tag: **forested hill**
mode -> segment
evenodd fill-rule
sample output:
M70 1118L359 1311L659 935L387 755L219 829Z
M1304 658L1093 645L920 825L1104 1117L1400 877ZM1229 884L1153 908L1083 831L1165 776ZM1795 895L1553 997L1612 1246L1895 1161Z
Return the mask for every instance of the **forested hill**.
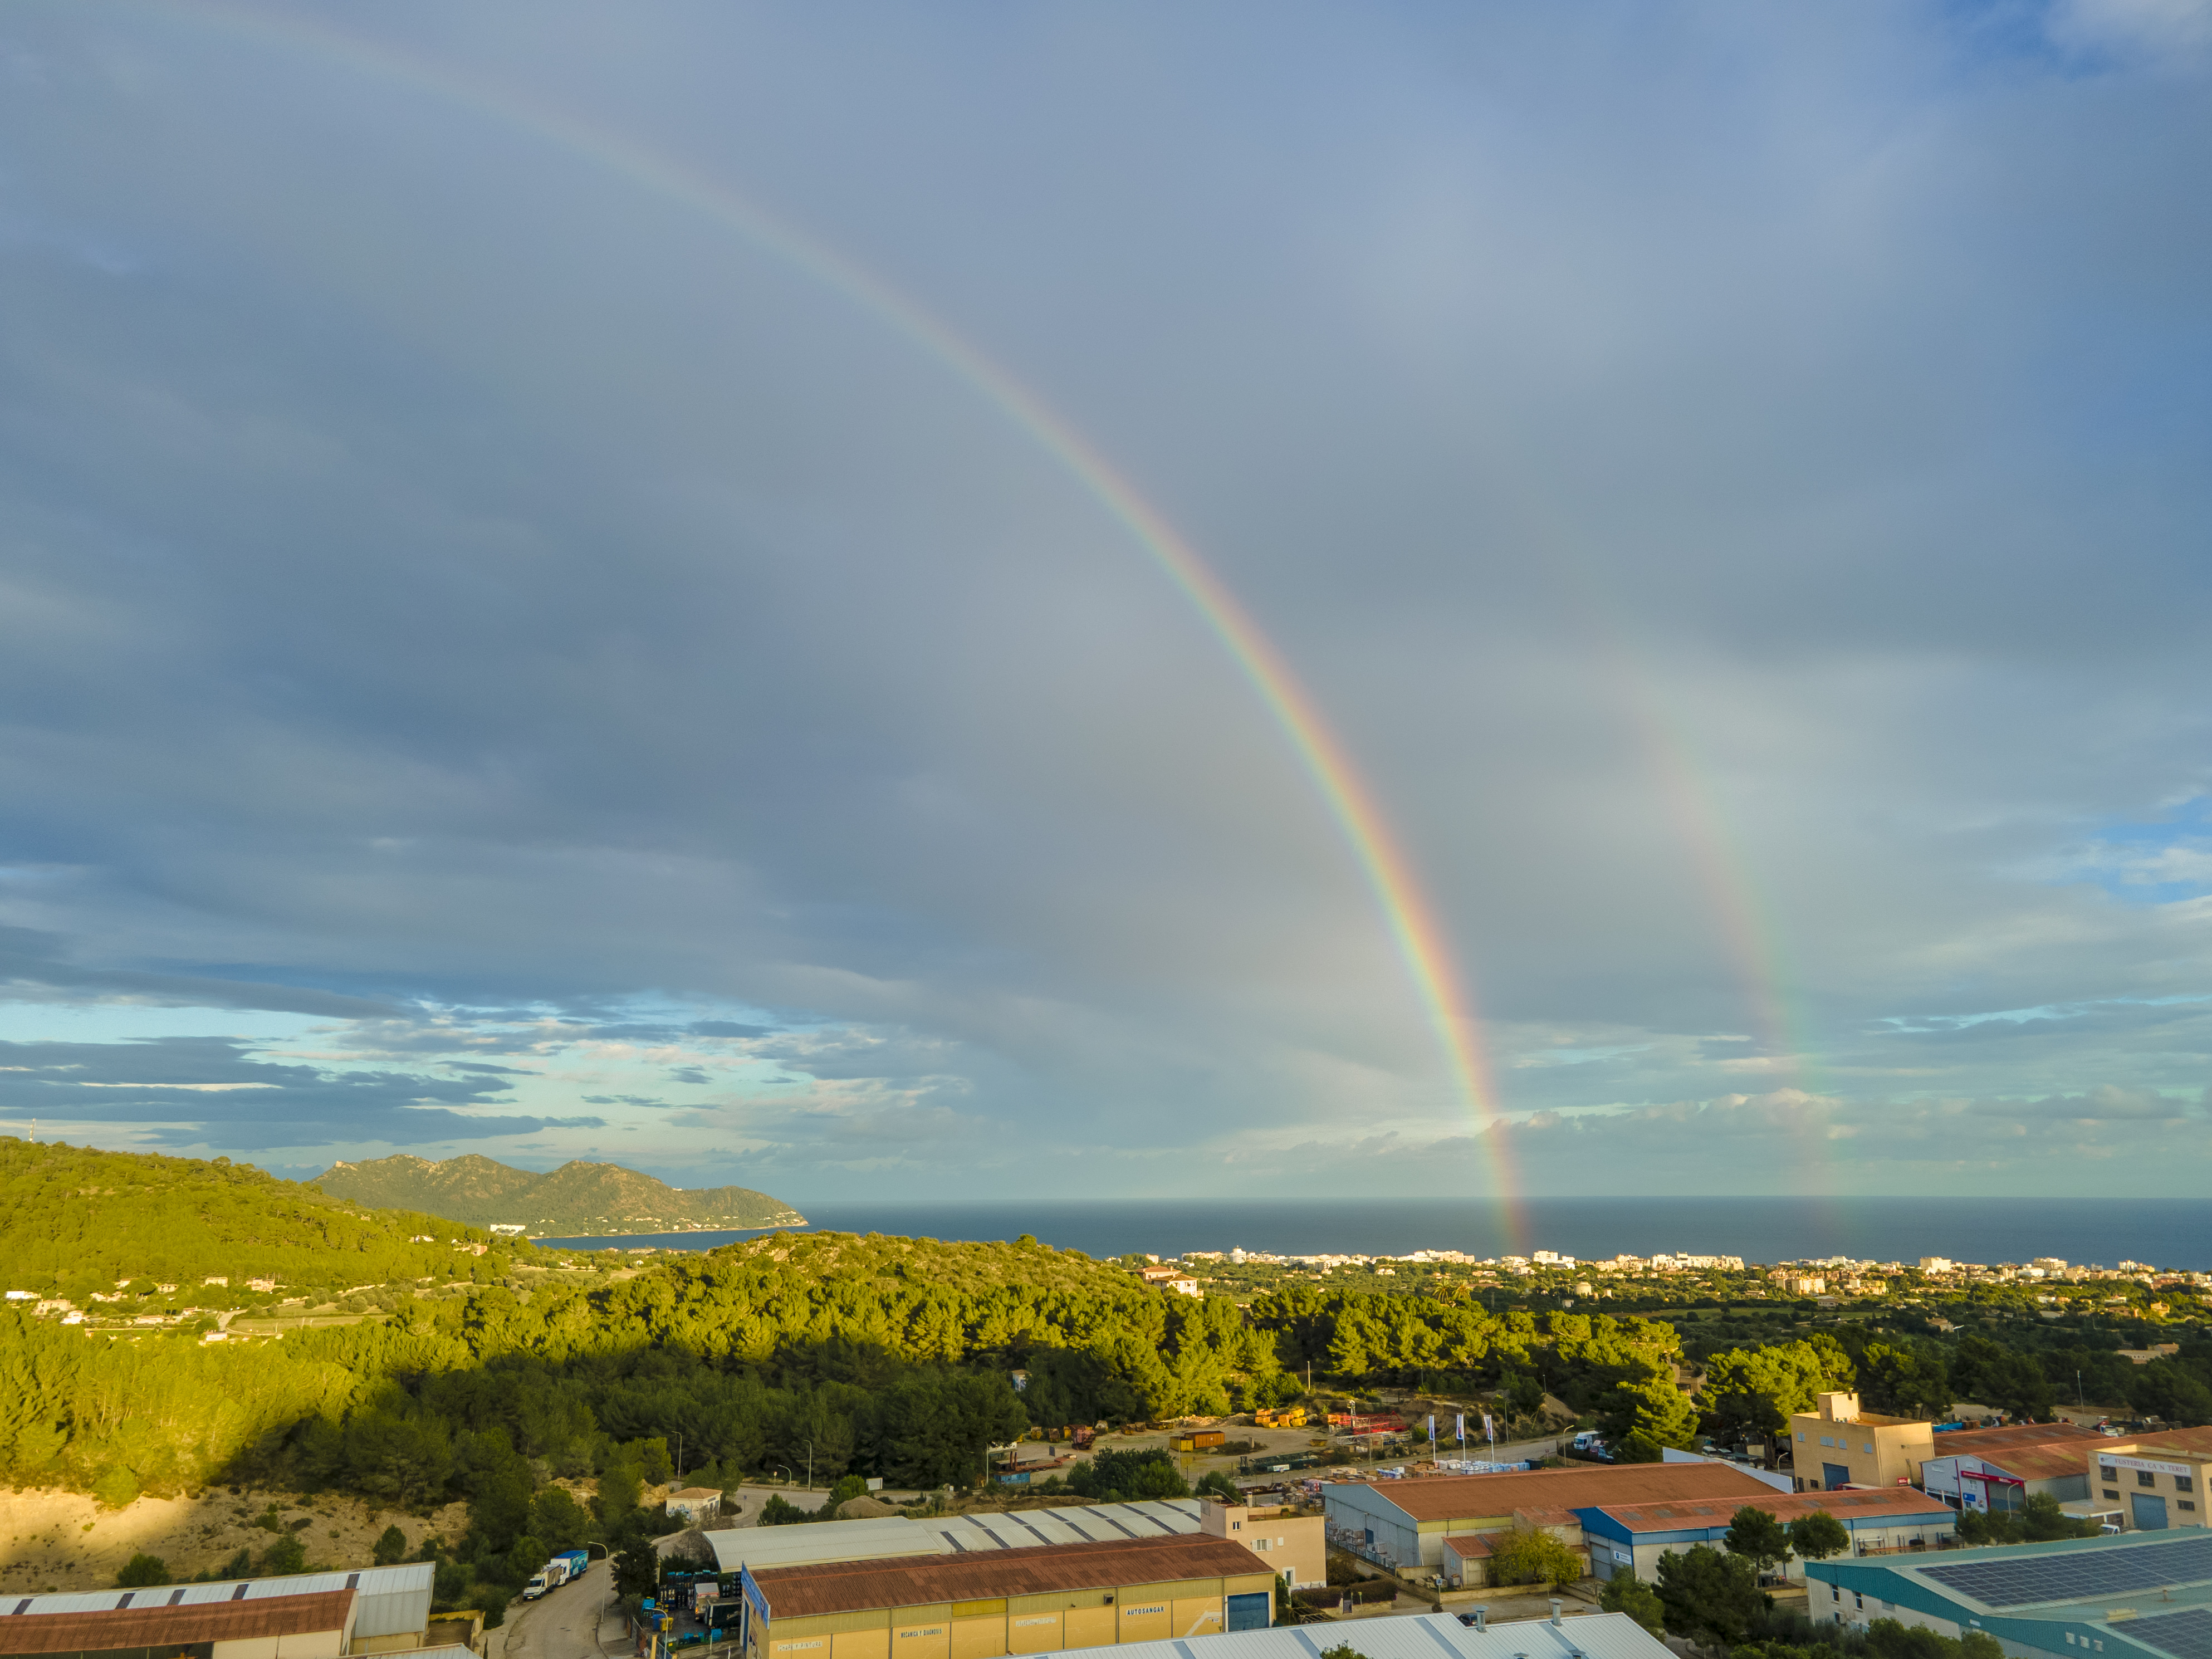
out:
M708 1253L684 1253L611 1273L533 1250L498 1283L473 1276L500 1259L465 1257L471 1278L413 1286L388 1300L388 1319L207 1346L179 1336L90 1334L0 1310L0 1482L124 1492L277 1479L422 1503L472 1491L487 1459L565 1476L603 1469L620 1443L683 1435L693 1463L727 1480L813 1456L816 1474L857 1472L921 1487L978 1476L982 1448L1034 1425L1157 1420L1271 1405L1303 1395L1304 1366L1358 1382L1506 1389L1530 1410L1550 1390L1666 1444L1694 1436L1697 1414L1671 1382L1674 1334L1666 1327L1572 1314L1492 1316L1463 1301L1307 1288L1252 1305L1164 1293L1121 1267L1037 1243L950 1243L871 1235L777 1233Z
M373 1206L421 1211L473 1226L520 1225L539 1237L803 1225L805 1218L782 1200L740 1186L684 1190L617 1165L574 1160L544 1175L507 1166L476 1154L435 1162L403 1154L358 1164L339 1163L316 1181L325 1193Z
M0 1262L5 1262L8 1288L68 1297L81 1304L121 1279L197 1283L205 1278L269 1278L293 1285L380 1284L446 1274L455 1261L454 1243L485 1235L424 1214L363 1207L244 1164L98 1150L0 1136Z

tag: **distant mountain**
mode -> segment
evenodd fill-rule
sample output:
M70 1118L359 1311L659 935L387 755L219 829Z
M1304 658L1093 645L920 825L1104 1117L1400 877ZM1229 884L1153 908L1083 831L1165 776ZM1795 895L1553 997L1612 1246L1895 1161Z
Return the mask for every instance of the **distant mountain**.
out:
M514 1168L479 1155L465 1155L438 1162L404 1154L356 1164L339 1162L314 1182L326 1194L373 1207L419 1211L474 1227L522 1227L530 1237L572 1237L803 1225L805 1218L787 1204L758 1191L736 1187L684 1190L618 1165L574 1160L545 1175Z
M194 1287L191 1294L215 1307L234 1304L207 1295L200 1281L241 1291L252 1279L270 1279L294 1286L357 1286L447 1277L469 1243L465 1227L400 1207L368 1209L243 1164L119 1152L0 1136L0 1258L9 1290L55 1291L81 1303L134 1278Z

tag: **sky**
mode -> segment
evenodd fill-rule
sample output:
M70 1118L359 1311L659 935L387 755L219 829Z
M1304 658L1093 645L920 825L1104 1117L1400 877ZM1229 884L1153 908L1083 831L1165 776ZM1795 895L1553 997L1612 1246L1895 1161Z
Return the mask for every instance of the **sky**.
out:
M0 21L0 1131L316 1173L336 1159L478 1153L538 1170L577 1157L809 1200L1675 1194L2186 1195L2212 1171L2212 0L1692 4L232 5L22 0Z

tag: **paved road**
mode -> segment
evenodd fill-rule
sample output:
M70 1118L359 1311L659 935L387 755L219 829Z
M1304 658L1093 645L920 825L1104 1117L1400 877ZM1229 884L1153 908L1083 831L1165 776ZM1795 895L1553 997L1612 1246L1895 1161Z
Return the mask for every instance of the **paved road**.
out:
M741 1512L734 1517L726 1516L713 1524L713 1529L756 1526L758 1514L769 1495L781 1496L789 1504L811 1511L817 1510L828 1497L825 1490L818 1486L812 1490L771 1486L746 1485L737 1488L733 1495L742 1502Z
M532 1602L517 1602L508 1610L501 1659L603 1659L605 1655L626 1650L620 1616L605 1617L613 1601L611 1563L602 1559L591 1564L585 1574Z

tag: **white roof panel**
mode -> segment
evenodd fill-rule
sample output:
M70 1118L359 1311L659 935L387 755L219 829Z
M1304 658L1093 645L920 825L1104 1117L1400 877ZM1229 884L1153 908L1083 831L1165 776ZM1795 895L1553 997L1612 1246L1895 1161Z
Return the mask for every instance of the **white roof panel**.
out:
M228 1601L319 1594L353 1588L362 1596L429 1590L434 1582L434 1566L428 1562L276 1577L30 1596L0 1596L0 1616L87 1613L172 1606L198 1606Z
M742 1564L759 1568L937 1553L958 1553L1191 1534L1199 1531L1199 1505L1194 1499L1071 1506L915 1520L895 1516L770 1528L728 1528L705 1533L722 1571L733 1571Z
M1565 1618L1558 1626L1545 1619L1491 1624L1484 1632L1462 1626L1450 1614L1358 1619L1355 1631L1342 1626L1286 1626L1204 1637L1199 1644L1174 1640L1120 1644L1116 1659L1318 1659L1326 1648L1348 1641L1366 1659L1671 1659L1670 1650L1625 1613L1595 1613Z
M741 1565L760 1569L844 1560L857 1560L945 1553L950 1547L930 1525L902 1517L878 1517L860 1520L796 1524L787 1527L730 1528L707 1532L703 1534L715 1552L720 1571L733 1571Z

